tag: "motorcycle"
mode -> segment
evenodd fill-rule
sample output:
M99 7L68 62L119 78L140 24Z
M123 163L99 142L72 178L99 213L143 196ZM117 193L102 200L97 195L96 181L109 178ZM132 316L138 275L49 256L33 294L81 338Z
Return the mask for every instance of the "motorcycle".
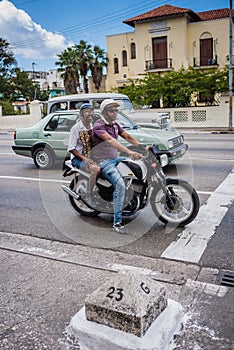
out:
M123 216L130 216L141 210L150 204L154 213L159 220L165 224L170 224L176 227L184 227L193 221L199 212L200 203L198 195L195 189L185 180L181 178L171 178L165 176L163 169L168 163L168 158L166 154L160 155L157 146L152 145L149 150L144 152L144 158L137 160L127 159L121 162L117 166L125 182L125 198L123 212ZM92 200L87 196L87 192L90 174L87 171L73 167L70 161L65 161L66 166L63 177L74 175L69 186L62 185L62 189L68 194L70 202L74 209L80 214L84 216L96 216L101 213L113 213L113 193L114 189L111 183L101 177L99 177L93 190L92 196ZM139 152L139 148L134 150Z

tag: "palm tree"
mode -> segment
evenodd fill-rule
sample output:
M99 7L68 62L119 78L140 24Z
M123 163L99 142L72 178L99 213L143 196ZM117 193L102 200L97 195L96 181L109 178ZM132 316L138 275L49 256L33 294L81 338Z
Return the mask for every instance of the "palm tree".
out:
M59 57L59 61L55 62L55 64L59 66L58 71L62 72L61 77L63 78L66 94L73 94L77 93L77 87L79 87L80 86L79 81L79 66L77 57L77 53L73 46L64 51L60 53L62 54L56 55Z
M76 55L79 67L80 74L83 78L83 82L84 92L87 93L89 92L88 87L88 81L87 74L90 68L90 64L92 61L92 46L85 41L81 39L79 44L74 46L74 50L76 51Z
M90 64L90 68L94 85L98 93L99 91L99 90L101 86L103 74L103 68L106 67L107 67L107 59L105 51L98 46L96 44L93 48L93 59L91 63Z

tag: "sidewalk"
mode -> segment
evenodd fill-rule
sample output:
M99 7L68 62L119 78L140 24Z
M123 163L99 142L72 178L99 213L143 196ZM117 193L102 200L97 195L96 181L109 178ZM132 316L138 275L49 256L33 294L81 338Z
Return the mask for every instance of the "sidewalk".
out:
M72 350L79 349L78 345L67 338L65 330L71 319L82 307L86 296L98 288L111 276L127 267L145 273L152 278L161 282L166 287L169 298L181 303L184 311L184 326L174 340L174 349L179 350L234 350L234 306L233 301L234 289L221 286L215 283L218 270L201 268L197 265L131 255L114 251L67 244L15 234L0 233L1 292L0 317L0 350Z

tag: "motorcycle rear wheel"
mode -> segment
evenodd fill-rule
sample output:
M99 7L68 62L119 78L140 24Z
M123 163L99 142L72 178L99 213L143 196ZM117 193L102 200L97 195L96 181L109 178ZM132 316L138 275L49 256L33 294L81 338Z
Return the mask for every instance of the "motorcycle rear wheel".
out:
M97 216L100 212L85 205L85 204L82 200L78 200L73 197L69 194L69 199L71 204L76 211L83 216L86 216L93 217ZM88 179L82 176L76 176L71 182L69 188L79 194L83 195L86 193L88 186Z
M167 190L170 194L170 197L173 203L173 205L164 193L159 183L153 190L150 201L152 209L155 214L159 220L166 224L171 224L177 227L183 227L187 225L193 221L197 215L199 211L200 203L199 198L194 188L190 184L183 180L179 179L166 179L166 186Z

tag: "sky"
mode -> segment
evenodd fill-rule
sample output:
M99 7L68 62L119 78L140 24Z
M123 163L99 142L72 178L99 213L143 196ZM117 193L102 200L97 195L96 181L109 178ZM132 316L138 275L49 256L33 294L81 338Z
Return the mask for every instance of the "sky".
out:
M97 45L106 51L106 36L128 32L132 32L135 29L123 23L123 21L146 12L163 5L168 4L174 6L190 9L197 12L230 7L230 0L214 0L210 1L198 0L169 0L165 1L155 0L118 0L114 2L109 0L58 0L18 0L14 1L2 0L0 3L0 37L6 40L10 45L19 66L22 70L46 71L56 68L55 62L59 58L56 56L73 44L78 44L81 39L92 45Z

